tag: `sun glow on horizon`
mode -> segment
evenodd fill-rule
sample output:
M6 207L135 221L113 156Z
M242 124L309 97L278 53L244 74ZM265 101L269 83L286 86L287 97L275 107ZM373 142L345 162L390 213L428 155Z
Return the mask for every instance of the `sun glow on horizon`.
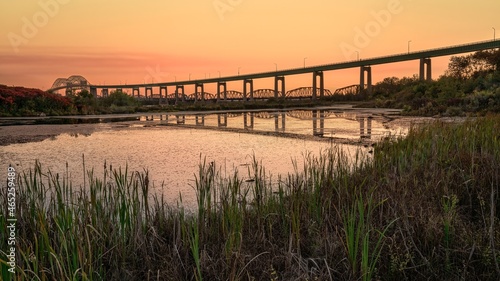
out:
M78 74L84 76L93 84L125 84L195 79L270 71L299 67L305 63L309 66L401 53L472 42L493 39L494 27L498 21L496 14L500 9L500 2L491 0L481 1L482 5L472 4L458 4L454 1L433 1L387 0L347 2L340 4L325 0L319 0L312 4L301 1L256 1L199 0L196 4L186 1L150 1L138 3L134 1L60 0L42 0L31 2L0 1L0 10L5 11L1 18L0 57L0 83L48 89L57 78ZM389 76L411 76L418 72L418 61L389 65L374 66L373 71L374 82ZM330 88L340 87L359 79L359 70L353 71L330 71L325 74L325 87ZM437 78L447 67L448 58L435 58L433 62L433 78ZM309 75L287 78L287 87L295 85L307 86L313 81Z

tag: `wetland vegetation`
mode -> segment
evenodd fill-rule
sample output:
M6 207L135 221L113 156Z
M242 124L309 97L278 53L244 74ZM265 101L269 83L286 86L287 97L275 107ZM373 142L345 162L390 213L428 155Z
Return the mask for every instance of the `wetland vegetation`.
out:
M387 139L375 145L373 156L359 154L352 160L340 149L327 150L319 157L304 156L304 167L281 176L277 184L271 184L269 177L270 172L255 160L244 180L238 174L224 175L215 163L202 159L194 186L197 194L198 208L189 209L183 205L181 196L176 205L167 205L161 196L152 195L148 171L136 171L104 165L104 177L96 178L91 170L86 173L85 185L77 187L64 177L44 169L42 160L29 172L19 175L17 191L17 280L377 280L425 279L442 280L496 280L500 274L499 184L500 180L500 116L486 116L459 123L433 123L412 128L406 138ZM3 253L0 257L2 281L14 277L6 271L6 259ZM6 209L0 208L0 229L6 234ZM6 239L0 239L0 249L7 249ZM6 189L1 189L0 197L4 201Z

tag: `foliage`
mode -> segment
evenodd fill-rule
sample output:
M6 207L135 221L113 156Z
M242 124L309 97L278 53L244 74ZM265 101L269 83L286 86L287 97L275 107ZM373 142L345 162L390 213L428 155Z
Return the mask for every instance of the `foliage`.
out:
M109 107L110 106L135 106L139 105L139 103L136 98L124 92L120 91L116 91L112 92L106 97L101 98L99 101L101 106Z
M403 109L403 114L430 116L438 115L451 116L460 116L468 114L482 115L488 112L500 112L500 72L498 66L500 62L500 50L482 51L469 55L452 57L446 74L433 81L421 81L416 77L399 79L395 77L385 79L374 86L373 94L368 102L362 106L390 107Z
M17 190L17 245L18 255L17 280L371 280L497 280L500 275L500 197L498 193L500 186L500 116L476 119L456 124L436 123L412 128L407 138L389 139L377 145L371 159L360 153L350 159L342 150L335 147L317 157L304 154L303 168L295 163L295 170L282 177L272 178L255 158L246 175L234 174L229 176L214 163L202 160L195 182L198 208L191 209L183 205L181 196L176 206L167 205L162 194L152 194L148 171L133 172L104 165L103 177L97 177L89 170L83 187L77 188L64 176L45 171L38 162L32 170L20 175ZM5 269L5 253L0 253L0 277L7 281L12 277ZM0 219L0 230L6 233L5 219ZM0 239L0 249L7 249L6 239ZM6 218L6 208L0 208L0 218ZM7 198L5 189L0 189L0 198Z
M97 106L97 101L96 97L89 92L85 90L82 91L76 94L70 94L69 96L80 114L87 114L94 113L94 111Z
M0 115L7 116L37 116L41 114L52 115L70 114L73 110L72 102L69 98L58 95L45 92L40 90L20 87L11 87L3 85L0 85Z

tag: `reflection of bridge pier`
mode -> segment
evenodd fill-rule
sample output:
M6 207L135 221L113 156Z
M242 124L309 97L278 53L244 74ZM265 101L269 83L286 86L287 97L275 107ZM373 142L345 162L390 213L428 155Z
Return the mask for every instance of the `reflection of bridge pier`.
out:
M323 110L314 110L312 111L313 131L313 135L316 136L321 136L321 138L324 134L324 116L325 111ZM318 120L319 122L319 129L318 126Z
M204 126L205 124L205 117L204 115L198 116L200 115L196 115L195 118L196 122L196 126Z
M218 113L217 115L218 123L218 127L227 127L227 114L225 113Z
M254 127L254 113L252 112L248 112L250 113L243 113L244 119L244 129L251 129L251 131ZM248 122L248 116L250 116L250 122Z
M185 124L185 115L176 115L176 118L177 124Z
M371 116L367 116L369 117L358 117L358 121L360 125L360 138L371 138L372 130L372 121L373 117ZM366 122L366 135L365 132L365 120Z
M280 132L278 131L284 132L285 130L286 120L285 122L286 114L287 113L279 113L281 114L276 114L274 115L275 129L276 132ZM280 116L281 118L281 127L280 127L279 123Z

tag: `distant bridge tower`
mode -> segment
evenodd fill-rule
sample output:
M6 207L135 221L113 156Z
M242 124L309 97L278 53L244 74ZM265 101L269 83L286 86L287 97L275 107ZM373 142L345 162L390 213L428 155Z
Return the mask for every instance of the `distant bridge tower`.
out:
M91 92L92 92L90 88L90 84L87 79L82 76L78 75L74 75L67 78L59 78L55 80L52 86L49 90L50 91L56 91L64 89L65 89L65 94L73 92L75 90L85 90Z

